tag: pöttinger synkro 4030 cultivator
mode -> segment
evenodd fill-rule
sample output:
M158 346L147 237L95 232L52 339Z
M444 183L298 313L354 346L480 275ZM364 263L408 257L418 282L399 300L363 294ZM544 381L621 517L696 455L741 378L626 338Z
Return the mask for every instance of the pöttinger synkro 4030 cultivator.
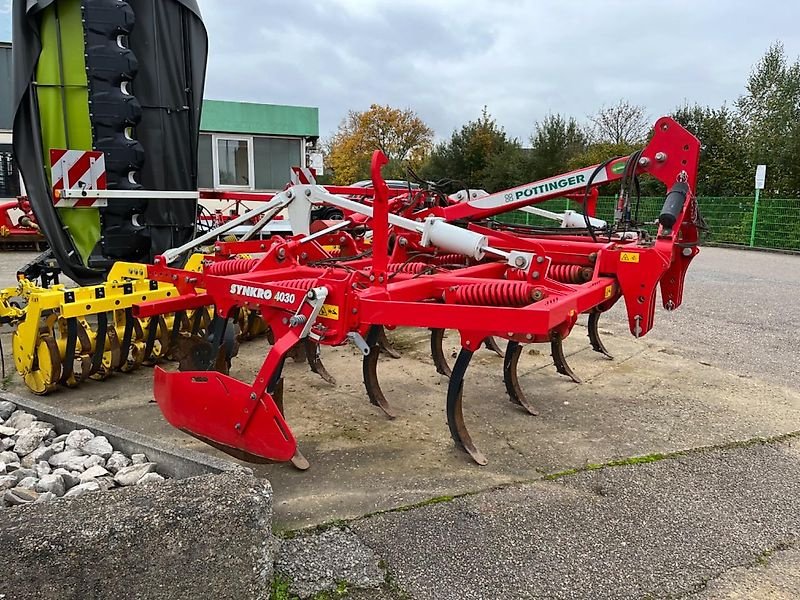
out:
M467 431L461 409L464 378L473 354L489 338L507 339L503 377L511 400L534 413L518 382L516 367L522 346L532 343L551 343L557 370L570 374L560 346L583 313L590 315L590 338L595 351L606 352L596 332L597 316L624 297L631 333L644 336L653 326L657 286L667 311L681 305L685 272L698 251L700 218L694 193L700 142L671 119L661 118L647 147L630 156L496 194L466 193L447 202L429 202L411 195L400 210L390 197L379 170L386 159L376 151L371 169L375 193L373 201L356 202L314 185L294 185L270 200L274 207L288 206L293 223L301 222L314 206L329 205L341 208L347 218L311 233L267 240L218 243L201 274L169 267L169 260L184 249L166 253L147 269L149 279L174 284L179 295L134 307L140 318L214 305L220 329L237 321L241 310L258 312L274 334L274 342L253 382L247 384L228 375L214 348L192 370L171 372L155 368L155 398L169 423L229 452L253 461L289 461L305 466L293 434L282 413L282 367L288 351L304 338L322 345L340 345L352 340L363 352L365 382L372 401L390 412L376 379L375 367L382 328L412 327L458 330L462 346L450 376L445 407L451 436L479 465L487 462ZM571 193L589 193L600 184L622 181L615 222L599 229L587 215L584 228L543 230L507 227L487 219L496 214ZM667 193L655 236L648 235L631 221L631 193L635 177L646 173L665 184ZM365 228L372 233L370 245L355 239ZM330 251L331 245L352 251ZM225 339L221 330L212 339Z

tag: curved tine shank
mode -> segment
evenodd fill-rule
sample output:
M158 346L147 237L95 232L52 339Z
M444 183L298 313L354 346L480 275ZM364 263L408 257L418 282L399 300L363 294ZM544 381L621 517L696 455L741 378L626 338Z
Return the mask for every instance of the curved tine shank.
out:
M284 403L284 379L281 375L283 368L283 362L273 378L266 391L273 396L273 400L281 413L285 418ZM308 469L310 465L309 461L305 458L298 446L293 457L291 459L292 465L299 470L303 471Z
M67 387L76 387L79 381L74 372L74 364L77 345L78 327L77 318L73 317L66 320L66 342L60 382L63 385Z
M588 336L593 350L604 355L609 359L613 359L613 355L606 348L600 337L598 328L599 318L602 313L599 311L594 311L589 314L588 321Z
M120 344L120 351L119 360L115 368L124 372L130 369L128 367L134 330L134 320L131 307L124 310L124 318L123 335Z
M307 336L303 341L305 348L305 356L311 371L320 376L323 380L332 385L336 385L336 380L327 370L321 359L320 347L319 343Z
M108 328L108 313L102 312L97 314L97 330L95 336L95 347L94 352L91 357L91 364L89 372L90 377L96 375L102 368L107 338Z
M504 352L499 346L496 340L493 336L489 336L484 340L483 344L485 348L497 354L499 357L504 358Z
M170 335L168 359L172 360L175 347L183 331L188 333L191 327L187 314L185 310L181 310L174 313Z
M512 340L508 342L504 358L503 373L505 386L511 402L520 406L526 410L529 414L536 416L538 412L528 400L519 382L517 368L518 370L518 363L523 347L520 343Z
M474 444L464 422L462 407L464 377L473 354L471 350L462 348L455 363L448 386L446 410L448 425L451 435L457 446L466 451L478 465L486 465L488 461L481 451Z
M442 375L449 378L451 375L452 371L444 355L443 344L445 329L431 329L431 336L430 341L432 358L437 372Z
M551 354L555 366L558 373L569 377L576 383L582 383L582 381L573 371L567 362L563 347L563 340L559 333L553 333L551 336Z
M381 325L378 339L378 343L382 351L392 358L397 359L401 358L401 353L396 350L388 339L386 333L385 328Z
M369 354L365 355L362 362L362 367L363 379L368 396L372 404L379 407L386 415L390 419L397 418L381 389L377 374L377 368L380 352L379 335L382 328L380 325L373 325L369 330L366 341L369 347Z

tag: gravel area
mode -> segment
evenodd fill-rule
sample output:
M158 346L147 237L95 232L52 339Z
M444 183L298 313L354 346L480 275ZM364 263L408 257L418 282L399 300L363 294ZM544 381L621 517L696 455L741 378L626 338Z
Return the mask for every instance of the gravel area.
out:
M13 402L0 401L0 490L3 508L78 496L91 492L160 482L166 479L157 472L157 463L148 461L144 454L126 455L114 449L105 436L97 436L86 428L58 433L52 423L38 420L36 416L18 408Z

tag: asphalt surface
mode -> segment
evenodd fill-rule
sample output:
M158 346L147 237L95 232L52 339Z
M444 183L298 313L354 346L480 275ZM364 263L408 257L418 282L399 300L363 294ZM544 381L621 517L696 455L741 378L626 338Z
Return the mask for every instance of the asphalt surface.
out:
M352 531L386 560L396 582L414 599L575 598L679 598L703 592L730 569L765 564L773 553L797 544L800 528L800 444L783 443L700 453L672 460L591 471L551 481L493 491L402 512L388 513L351 524Z
M670 341L679 347L684 355L745 375L756 377L800 389L800 345L798 341L800 320L800 255L718 248L703 248L687 273L683 304L674 314L661 310L656 314L656 325L647 338Z

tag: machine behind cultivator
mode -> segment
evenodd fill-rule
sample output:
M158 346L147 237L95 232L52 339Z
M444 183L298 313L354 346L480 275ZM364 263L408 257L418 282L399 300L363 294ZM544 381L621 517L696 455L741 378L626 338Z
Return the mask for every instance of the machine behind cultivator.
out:
M445 403L451 437L480 465L487 462L466 429L461 400L470 359L481 346L507 340L502 374L509 399L533 415L536 407L520 385L516 367L524 345L549 342L556 370L577 380L566 361L562 346L581 314L589 315L589 335L593 350L608 354L597 333L598 317L624 297L631 332L639 338L652 328L658 287L667 311L681 305L685 272L698 251L698 230L702 224L694 194L700 142L670 118L661 118L647 147L626 157L493 194L468 189L449 197L432 187L391 194L379 171L387 159L377 151L372 162L374 197L359 200L316 185L294 185L268 199L248 217L259 221L241 240L216 243L201 272L171 266L180 255L239 224L235 220L193 242L163 253L146 271L147 280L174 287L175 294L134 303L132 315L149 322L167 315L182 315L213 305L215 316L206 336L191 336L179 371L155 370L155 398L169 423L237 456L254 462L292 460L299 467L308 466L283 415L283 363L293 348L304 345L319 368L318 347L354 343L363 353L363 377L369 399L391 417L395 415L378 382L377 369L384 330L399 327L430 328L435 367L450 378ZM582 200L586 209L576 224L563 215L561 227L548 228L502 225L490 217L564 195ZM271 334L272 345L251 383L230 377L230 338L238 326L252 335L254 319ZM650 236L635 218L635 179L648 174L665 184L667 191L656 234ZM597 186L619 180L621 188L614 222L606 224L589 214ZM296 235L251 239L261 227L283 209L287 209ZM453 366L448 365L441 348L444 330L457 330L461 348ZM341 209L344 220L311 223L311 212L325 206Z

